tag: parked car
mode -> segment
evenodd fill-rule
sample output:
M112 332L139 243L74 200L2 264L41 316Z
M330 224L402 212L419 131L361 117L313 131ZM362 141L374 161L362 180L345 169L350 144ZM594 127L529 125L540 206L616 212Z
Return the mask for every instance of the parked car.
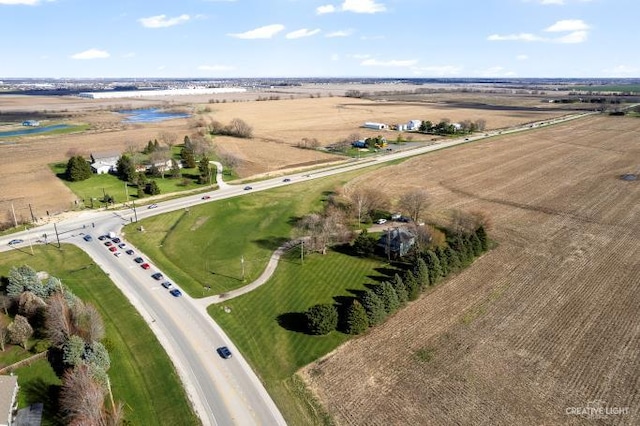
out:
M104 245L108 247L112 246L114 244L110 241L106 241L105 243L104 241Z
M117 247L113 246L111 246L110 248L109 246L109 251L114 252L118 251L117 250Z
M376 223L379 224L384 224L388 221L387 220L383 218L379 218L381 219L378 219Z
M134 253L135 252L131 249L129 249L124 252L128 255L133 255Z
M397 213L391 215L391 220L398 220L402 217L401 214Z
M245 185L244 190L252 190L252 187L250 186L246 186Z
M101 241L102 241L108 238L108 236L106 235L102 235L97 238Z
M119 257L120 257L122 253L120 252L114 252L114 256Z
M143 258L139 257L137 257L133 259L134 261L135 262L139 264L143 263L143 261L144 263Z
M220 356L225 359L228 359L232 357L232 354L228 347L224 346L217 348L217 351Z
M156 204L152 204L147 207L149 209L153 209L158 207L158 205Z
M122 243L118 244L118 247L122 249L122 248L126 247L126 244L125 243Z
M19 244L23 242L23 240L21 239L14 239L10 241L9 241L8 245L10 245Z
M204 200L212 198L208 195L206 195L202 196L203 201Z
M85 235L83 238L84 240L88 242L92 241L92 236L90 235Z
M151 266L147 263L143 263L142 265L141 263L141 267L146 270L148 270L150 267Z
M182 294L180 290L176 289L172 289L169 291L172 296L176 297L180 297Z
M163 274L158 272L157 272L153 274L152 273L151 277L158 281L163 279Z
M121 239L116 237L111 239L113 243L117 244L120 243L121 243Z
M173 286L172 285L170 282L166 281L164 282L161 283L161 284L164 288L169 289Z

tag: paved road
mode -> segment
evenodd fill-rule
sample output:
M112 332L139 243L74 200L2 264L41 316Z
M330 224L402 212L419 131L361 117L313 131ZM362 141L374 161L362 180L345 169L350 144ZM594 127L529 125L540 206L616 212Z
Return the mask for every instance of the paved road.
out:
M395 152L370 159L355 160L349 164L288 175L289 182L280 177L253 183L250 190L228 185L221 180L222 166L217 164L217 179L219 190L206 194L208 198L203 200L202 195L191 195L160 203L153 209L141 208L116 211L94 211L82 212L56 224L61 242L79 245L106 272L147 321L173 361L198 414L205 425L253 424L274 425L285 424L284 420L271 399L240 353L219 327L206 313L205 302L199 302L186 295L175 299L150 276L157 268L145 271L126 254L116 257L98 240L87 242L82 239L82 234L89 233L95 237L110 232L118 232L125 224L151 216L181 209L200 204L328 176L475 141L500 134L508 134L579 118L591 113L582 113L560 119L556 119L512 129L489 132L484 135L457 139L405 151ZM55 243L54 224L48 224L30 230L0 238L0 251L13 249L29 252L31 244L43 242ZM263 274L257 281L236 292L246 293L267 280L275 268L279 253L276 253ZM228 345L234 353L233 359L224 360L217 356L215 348L222 345ZM25 240L13 246L6 245L12 238ZM131 248L144 257L136 248Z

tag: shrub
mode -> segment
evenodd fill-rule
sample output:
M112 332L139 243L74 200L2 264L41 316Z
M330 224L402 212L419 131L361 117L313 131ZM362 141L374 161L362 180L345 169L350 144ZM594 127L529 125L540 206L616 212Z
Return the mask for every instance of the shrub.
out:
M328 304L319 304L312 307L305 313L308 329L311 334L322 335L327 334L336 329L338 322L338 313L334 305Z

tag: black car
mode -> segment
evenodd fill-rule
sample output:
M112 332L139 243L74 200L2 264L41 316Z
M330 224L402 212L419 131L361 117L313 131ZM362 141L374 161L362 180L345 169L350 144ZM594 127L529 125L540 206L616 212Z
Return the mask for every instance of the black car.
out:
M143 263L144 262L143 258L139 257L135 257L137 258L134 258L134 261L139 264Z
M101 241L103 241L109 237L105 235L102 235L97 238Z
M245 185L244 190L252 190L252 187L250 186L246 186Z
M129 255L133 255L134 253L135 252L131 249L129 249L124 252Z
M154 279L159 281L159 280L163 279L163 275L161 273L158 272L153 274L152 273L151 277L154 278Z
M292 180L289 178L285 178L284 177L283 182L289 182Z
M166 281L164 282L161 283L161 284L164 288L168 289L172 287L172 284L170 282Z
M117 244L121 242L121 239L116 237L114 238L112 238L113 243L116 243Z
M220 356L225 359L228 359L232 357L232 354L228 347L224 346L217 348L217 351Z
M92 239L91 235L85 235L83 238L84 240L88 242L92 241Z

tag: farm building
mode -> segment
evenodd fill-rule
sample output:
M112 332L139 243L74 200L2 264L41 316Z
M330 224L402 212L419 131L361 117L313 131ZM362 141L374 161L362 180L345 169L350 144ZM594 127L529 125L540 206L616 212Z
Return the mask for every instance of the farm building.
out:
M365 122L363 126L365 128L377 130L384 130L388 128L388 126L387 125L383 123L371 122Z
M403 256L407 254L410 249L415 243L415 235L405 227L398 227L396 228L389 229L383 232L378 242L378 247L382 249L386 255L399 256Z
M411 131L415 131L419 130L421 125L422 125L422 121L420 120L410 120L406 125L406 130Z
M367 146L366 141L364 140L360 140L352 142L352 147L357 148L366 148Z
M37 127L40 126L40 122L36 120L27 120L22 123L23 126L33 127Z
M94 173L99 174L105 174L116 170L118 161L120 157L120 153L113 151L115 152L91 153L91 168Z

